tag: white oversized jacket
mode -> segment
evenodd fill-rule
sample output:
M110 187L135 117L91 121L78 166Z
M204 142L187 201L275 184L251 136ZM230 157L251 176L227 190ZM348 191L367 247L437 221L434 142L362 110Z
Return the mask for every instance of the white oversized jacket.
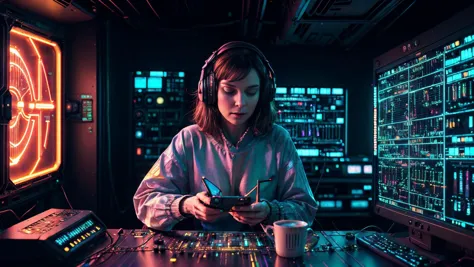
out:
M148 227L160 230L170 230L177 223L185 218L180 212L179 205L183 197L195 194L206 190L202 182L202 175L218 186L222 191L223 195L244 195L254 187L258 180L264 180L274 176L272 182L261 183L260 199L269 201L271 208L271 214L263 223L270 224L277 220L286 219L296 219L305 221L312 225L317 209L317 205L310 187L301 161L295 147L287 130L275 123L271 131L265 135L257 136L250 131L243 138L236 148L201 131L197 125L191 125L181 130L173 139L171 143L156 162L139 186L133 198L135 211L138 218ZM227 214L212 223L200 222L205 230L236 231L243 229L244 225L234 220L231 215ZM255 191L251 196L255 202Z

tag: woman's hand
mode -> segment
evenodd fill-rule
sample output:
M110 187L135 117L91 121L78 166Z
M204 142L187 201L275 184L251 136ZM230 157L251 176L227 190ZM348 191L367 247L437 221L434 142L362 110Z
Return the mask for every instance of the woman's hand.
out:
M210 197L206 196L206 192L200 192L195 196L185 199L183 205L183 209L185 213L193 215L197 220L208 222L212 222L224 215L225 213L218 209L207 207L203 204L210 205Z
M239 222L244 224L248 224L252 226L257 224L261 222L266 219L270 212L270 207L268 203L264 202L257 202L259 203L254 203L248 206L235 206L229 213L233 218Z

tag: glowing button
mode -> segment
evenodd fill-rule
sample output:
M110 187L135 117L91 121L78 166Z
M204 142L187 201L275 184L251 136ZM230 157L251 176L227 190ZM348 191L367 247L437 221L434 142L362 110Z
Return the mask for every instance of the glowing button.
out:
M137 139L141 139L143 136L143 135L142 131L136 131L135 136Z
M67 252L70 250L69 247L64 247L64 251Z
M164 98L162 97L158 97L156 100L157 104L161 105L162 104L164 103Z

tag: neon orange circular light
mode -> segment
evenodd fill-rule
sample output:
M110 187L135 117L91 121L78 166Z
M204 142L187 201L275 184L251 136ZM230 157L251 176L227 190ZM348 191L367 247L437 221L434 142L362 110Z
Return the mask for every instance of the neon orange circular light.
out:
M9 124L10 156L10 178L14 184L18 184L52 172L58 169L61 161L61 110L57 108L57 100L61 100L61 75L60 70L61 54L57 44L50 41L17 28L12 28L10 39L9 90L12 96L12 119Z

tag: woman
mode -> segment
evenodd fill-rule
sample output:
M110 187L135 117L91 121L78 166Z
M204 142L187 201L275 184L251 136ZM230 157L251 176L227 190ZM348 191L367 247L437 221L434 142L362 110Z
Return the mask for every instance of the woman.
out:
M160 230L170 230L177 223L186 218L191 217L198 219L205 230L213 230L242 231L260 223L269 224L282 219L296 219L305 221L312 225L317 207L302 164L289 134L285 129L275 123L276 113L273 100L275 95L275 83L273 70L264 56L255 46L244 42L232 42L225 44L212 54L202 69L193 117L196 124L184 128L176 135L141 183L134 197L134 205L137 216L146 226ZM273 177L271 182L262 183L260 187L260 202L255 201L255 191L251 196L253 204L246 206L236 206L229 213L209 207L210 199L201 180L203 176L219 187L225 196L246 195L256 184L258 180L265 180Z

